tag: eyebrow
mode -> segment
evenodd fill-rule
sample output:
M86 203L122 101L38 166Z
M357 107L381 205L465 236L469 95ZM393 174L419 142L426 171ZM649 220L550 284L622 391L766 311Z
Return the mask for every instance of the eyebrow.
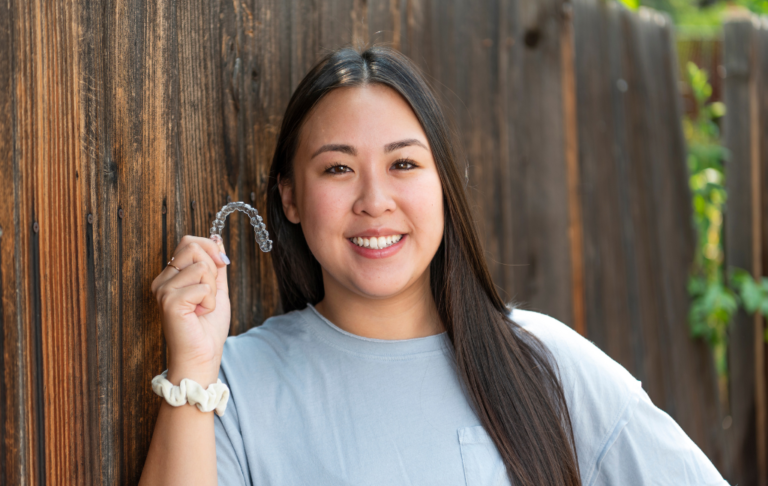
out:
M339 152L355 156L357 155L357 151L353 146L344 144L326 144L319 148L311 157L311 159L324 152L333 151ZM398 141L392 142L384 146L384 152L389 153L398 149L414 145L420 146L426 150L429 150L427 146L417 139L406 139Z

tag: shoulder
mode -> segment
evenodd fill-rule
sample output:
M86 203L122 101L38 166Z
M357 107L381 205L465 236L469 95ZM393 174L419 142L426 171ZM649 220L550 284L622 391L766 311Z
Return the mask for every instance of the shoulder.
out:
M613 394L625 394L637 390L642 385L626 369L606 354L586 338L561 321L540 312L513 308L510 314L512 320L541 341L551 352L565 388L579 387L582 393L585 386L600 388L592 392L605 396L604 392L616 392ZM574 388L573 392L581 392Z
M653 404L641 385L626 369L608 356L591 342L557 319L538 312L514 309L510 313L511 319L537 338L549 349L559 373L570 414L583 483L587 485L621 484L626 485L657 484L664 485L727 484L708 459L671 417Z
M599 458L632 415L632 410L642 392L641 384L622 366L603 352L590 341L559 320L542 313L514 308L510 315L512 320L541 341L551 354L563 388L572 424L580 466L583 475L594 468L599 462Z
M308 335L308 328L305 315L307 308L267 318L262 324L236 336L230 336L225 341L222 358L222 369L226 371L231 375L235 369L250 373L255 369L263 370L276 366L293 356L302 354L302 349L311 342L312 337Z

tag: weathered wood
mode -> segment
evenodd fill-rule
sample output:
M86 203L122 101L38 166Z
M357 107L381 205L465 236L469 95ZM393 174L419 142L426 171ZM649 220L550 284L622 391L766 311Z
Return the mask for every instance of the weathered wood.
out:
M756 179L760 182L756 190L759 196L760 214L753 218L753 228L757 227L759 234L759 242L753 250L758 252L762 268L758 268L757 262L753 262L753 274L764 276L768 275L768 136L764 135L768 129L768 16L763 16L760 20L760 29L756 34L756 43L759 49L755 57L756 67L759 71L758 81L755 86L756 97L753 101L757 108L759 117L757 135L759 156L757 160L760 175ZM758 449L758 473L763 480L763 486L768 485L768 344L760 331L768 326L768 315L756 316L755 331L755 351L761 355L756 358L757 409L758 413L757 422L758 438L762 453Z
M515 75L511 77L510 101L516 105L510 121L510 158L512 162L510 172L516 182L507 189L516 193L513 203L513 239L504 243L513 247L503 263L512 264L512 298L535 310L541 310L573 326L570 249L568 237L569 218L567 174L566 170L561 69L561 36L563 2L554 0L543 2L515 2L517 17L514 30L513 63Z
M469 193L494 279L505 298L573 324L644 381L655 401L669 411L717 463L718 420L712 418L711 363L702 347L687 340L684 276L692 244L670 29L611 4L584 0L569 15L570 4L559 0L528 2L517 0L369 0L211 2L197 5L111 0L96 5L75 1L51 5L13 0L0 6L0 172L9 183L0 184L0 348L1 483L136 484L144 461L160 401L147 385L168 363L157 307L148 288L184 234L206 236L214 213L229 200L245 200L263 210L268 172L285 105L300 80L321 55L340 46L380 41L401 49L422 68L453 118L469 163ZM249 223L235 213L224 232L233 309L231 334L244 332L280 310L269 255L257 251Z
M561 57L564 130L564 153L568 190L569 227L568 232L571 266L571 293L573 312L573 328L582 335L586 334L585 290L583 246L584 242L578 156L578 122L576 92L575 40L573 30L573 3L564 3L562 7L563 23L561 30Z
M658 303L662 308L662 318L659 322L660 346L668 361L661 360L668 367L663 376L674 405L665 408L720 469L727 469L724 456L721 412L718 405L717 380L711 352L704 340L691 340L688 319L689 302L687 284L695 247L685 143L680 120L682 116L681 98L673 87L678 86L676 53L672 25L668 17L646 10L641 12L641 18L646 17L644 39L653 41L642 60L651 103L646 112L650 115L652 158L644 162L651 172L653 209L655 216L655 233L658 256L655 264L661 277L657 285L660 292Z
M637 307L631 306L629 286L635 282L628 275L630 261L626 256L632 251L625 246L633 240L626 240L623 228L630 221L624 199L620 197L620 188L627 186L621 170L625 147L620 138L624 136L623 121L615 112L623 107L618 101L622 95L616 84L620 75L616 74L618 56L612 52L621 48L621 37L617 32L618 8L614 3L576 2L574 13L574 24L576 51L577 107L584 235L585 285L587 336L637 376L640 367L632 360L630 323Z
M642 383L656 404L668 411L719 467L723 468L720 422L714 368L707 344L690 340L687 321L688 302L686 284L694 247L684 143L680 124L681 108L678 99L674 45L668 21L646 10L634 15L617 4L579 1L575 13L579 139L584 213L587 336L631 371Z
M751 144L750 113L750 78L756 74L750 58L754 44L752 23L750 19L728 21L724 26L724 53L726 76L724 86L724 98L727 108L724 130L725 146L730 150L730 156L726 163L726 184L728 199L725 214L725 262L727 267L737 267L750 271L753 264L752 241L752 217L751 156L752 148ZM751 486L758 484L756 451L757 445L755 378L755 356L753 320L740 310L731 323L729 349L730 405L732 424L730 429L734 474L732 482Z

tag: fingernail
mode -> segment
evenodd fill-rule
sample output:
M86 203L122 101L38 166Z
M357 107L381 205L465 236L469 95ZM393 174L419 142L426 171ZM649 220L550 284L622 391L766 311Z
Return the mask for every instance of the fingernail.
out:
M222 252L220 252L220 256L222 260L223 260L225 264L229 265L231 263L228 257Z

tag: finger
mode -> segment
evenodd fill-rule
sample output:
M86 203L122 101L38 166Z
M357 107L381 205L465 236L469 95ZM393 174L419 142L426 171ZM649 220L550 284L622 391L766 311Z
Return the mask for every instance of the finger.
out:
M230 261L226 254L226 251L224 246L222 237L219 235L212 235L209 239L214 242L219 250L219 255L224 262L228 265L230 264Z
M209 271L207 263L199 262L185 268L167 281L158 292L159 294L158 298L162 300L162 294L186 287L204 283L208 285L210 289L209 295L199 303L204 309L206 313L215 309L216 304L217 284L215 275Z
M212 259L215 263L217 267L222 267L229 264L229 260L226 256L226 253L220 236L218 237L218 241L208 238L189 236L185 236L189 244L194 243L198 244Z
M167 294L165 301L169 309L180 317L185 317L190 314L197 313L196 311L207 296L210 295L211 289L209 285L203 283L172 290Z
M227 268L226 266L224 267L219 267L218 269L216 281L217 287L220 290L224 291L228 291ZM227 258L224 246L223 241L220 235L212 235L210 239L217 244L217 246L220 250L220 255L224 260L225 258L227 265L231 264L229 258Z
M219 290L228 291L227 273L226 271L229 260L226 256L223 242L220 236L216 235L214 239L202 239L204 244L202 246L199 238L189 239L187 245L179 251L178 256L175 256L174 264L183 269L190 261L194 263L201 261L205 261L211 263L211 273L216 285ZM206 251L204 246L209 247L213 245L216 249L220 249L219 258L227 258L227 265L216 266L210 256L210 250Z
M217 277L217 264L211 256L204 246L211 246L212 243L209 239L203 246L196 240L200 240L200 238L185 236L173 256L172 263L169 263L153 283L154 288L161 286L170 279L174 277L179 271L189 266L203 261L208 267L214 279Z

